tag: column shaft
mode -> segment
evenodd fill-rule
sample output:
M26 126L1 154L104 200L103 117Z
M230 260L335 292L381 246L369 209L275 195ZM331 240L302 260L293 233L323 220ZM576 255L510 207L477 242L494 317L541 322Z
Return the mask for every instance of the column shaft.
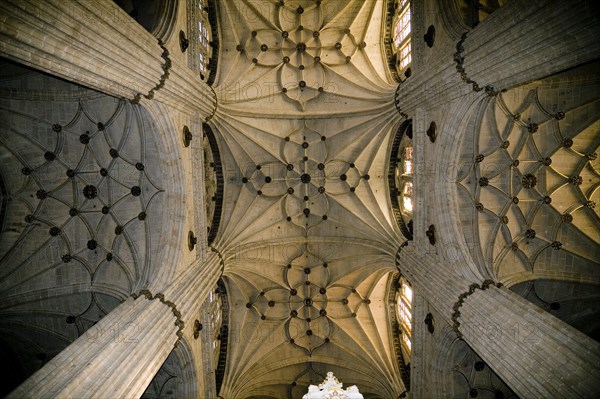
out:
M466 298L458 309L459 315L456 319L460 323L459 330L463 338L477 353L511 388L520 398L564 397L569 398L600 397L600 373L597 367L600 362L600 344L577 330L522 298L508 289L491 286L485 290L477 289ZM468 293L471 282L455 274L451 266L440 262L430 254L418 251L409 245L400 252L398 262L403 274L411 281L418 293L428 299L429 303L452 324L453 307L459 300L459 295Z
M179 327L183 321L185 328L192 328L194 315L210 290L215 286L220 274L220 261L212 252L206 261L194 263L180 275L165 293L154 293L153 300L143 294L136 299L129 298L112 311L13 391L8 398L32 397L37 398L95 398L140 397L178 341Z
M130 99L151 93L163 102L188 114L200 113L204 118L212 113L215 106L215 100L211 90L187 65L171 60L155 38L112 1L107 0L85 1L72 1L50 0L41 2L34 0L8 0L0 2L0 54L5 57L62 78L116 97Z
M600 42L596 39L600 34L600 23L591 1L581 0L566 2L555 0L515 0L497 10L481 24L468 32L466 37L460 44L460 51L455 47L438 49L432 48L440 54L426 64L416 61L412 76L398 88L399 107L404 112L412 112L417 106L429 103L437 104L475 93L472 84L464 81L457 69L456 55L460 57L465 76L477 84L482 91L488 85L498 91L513 87L554 74L600 57Z
M589 0L579 0L568 2L557 0L527 0L511 2L498 10L482 24L481 29L476 28L469 33L464 43L465 57L464 67L468 76L483 88L487 85L493 86L498 90L516 86L548 76L595 59L600 56L600 43L597 39L600 34L600 20L595 6Z
M469 344L490 366L499 375L505 376L505 382L522 398L591 398L600 396L600 344L579 331L507 289L491 286L485 290L477 290L466 299L460 310L460 330Z

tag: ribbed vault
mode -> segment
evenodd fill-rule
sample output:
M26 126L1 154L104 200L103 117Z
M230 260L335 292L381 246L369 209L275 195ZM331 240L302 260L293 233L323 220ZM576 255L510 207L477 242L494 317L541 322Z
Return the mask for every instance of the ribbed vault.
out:
M0 235L0 347L16 370L9 384L19 383L41 367L129 296L155 279L167 278L174 270L161 264L169 250L166 244L160 252L156 243L164 238L166 227L171 235L171 218L179 214L174 201L168 201L164 190L173 190L179 183L164 166L169 157L158 157L159 147L168 148L158 134L162 128L147 109L2 61L3 77L0 83L0 145L2 196L2 231ZM126 326L117 333L127 339L135 332ZM3 382L2 391L14 388Z
M265 104L269 104L270 114L285 117L307 113L322 114L333 111L331 104L338 104L335 112L343 111L377 112L389 107L389 93L395 89L390 83L389 74L382 59L381 38L382 22L385 18L383 3L358 0L343 2L333 0L317 1L310 0L271 2L242 0L221 2L222 57L218 82L215 90L219 93L221 109L229 112L263 113Z
M221 136L224 159L230 161L225 167L226 197L234 200L226 201L220 233L215 244L225 256L226 274L238 287L231 295L245 311L232 311L233 322L242 332L261 325L257 331L269 331L275 338L270 349L261 339L253 350L247 345L231 347L232 356L244 357L229 362L222 394L240 397L256 392L257 387L246 385L251 382L265 387L277 381L289 381L290 386L278 386L275 397L282 397L293 383L306 385L321 380L327 368L336 368L335 373L346 382L362 385L361 391L386 397L401 388L399 378L393 367L383 299L373 300L376 285L393 270L399 232L386 206L384 163L387 142L397 123L393 116L339 118L335 120L307 119L282 119L267 122L261 118L239 117L223 120L218 117L212 122ZM271 369L256 368L260 364L275 364L291 357L295 358L292 370L279 369L280 377ZM246 365L244 370L235 370L236 365Z
M559 278L574 281L599 282L598 263L598 227L600 223L597 206L600 181L597 156L600 143L597 118L600 102L594 90L576 96L572 94L580 88L598 87L598 76L594 64L499 94L481 107L474 117L475 137L473 147L465 146L465 153L472 153L470 161L465 157L459 181L459 190L465 203L471 202L470 210L465 204L462 219L474 221L466 224L467 242L480 244L472 246L474 258L489 269L483 273L513 284L532 278ZM555 90L556 83L563 83L566 88L564 92Z
M458 189L461 200L463 231L473 257L481 267L482 274L500 281L533 303L594 338L598 337L598 327L594 319L600 275L599 268L599 200L600 176L597 156L600 149L599 122L597 116L600 111L598 64L593 63L501 93L481 103L471 119L472 141L464 146Z
M220 230L213 246L222 253L230 288L231 312L229 344L228 362L220 395L229 398L300 398L310 384L322 381L327 371L333 371L346 385L357 384L366 397L395 397L404 390L391 345L386 291L395 268L394 257L401 234L388 207L387 175L388 143L399 124L399 116L392 103L394 88L385 66L380 40L385 13L383 2L295 1L277 2L229 1L221 3L222 46L219 75L215 89L219 98L219 109L210 123L218 138L224 164L225 198ZM269 109L269 119L262 114Z

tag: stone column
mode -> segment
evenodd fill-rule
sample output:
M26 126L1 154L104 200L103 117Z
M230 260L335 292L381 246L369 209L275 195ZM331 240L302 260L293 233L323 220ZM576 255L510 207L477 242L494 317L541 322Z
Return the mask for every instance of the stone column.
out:
M453 325L457 332L520 398L588 398L600 396L600 344L572 327L527 301L510 290L486 284L471 282L454 273L452 267L439 261L432 255L419 251L410 244L402 249L398 257L398 263L403 273L412 283L416 292L427 298L431 305Z
M113 96L132 100L144 96L157 99L188 114L200 113L204 117L210 115L215 107L215 99L211 90L187 65L172 60L162 44L112 1L108 0L87 1L83 0L3 0L0 4L0 54L15 61L76 83Z
M512 2L494 12L488 19L481 24L481 29L476 28L467 34L464 44L464 66L466 74L482 88L489 85L498 90L506 89L554 74L577 65L596 59L600 56L600 20L595 3L589 0L575 0L567 2L559 0L523 0Z
M420 105L428 103L437 104L471 94L484 93L487 86L497 91L513 87L554 74L600 57L600 21L592 1L578 0L567 2L556 0L515 0L498 9L486 20L470 31L452 48L433 48L439 55L426 64L414 62L413 75L399 86L397 96L399 100L398 107L404 112L410 112ZM475 86L481 91L474 91Z
M465 340L490 366L522 398L591 398L600 396L600 344L586 335L524 299L508 289L491 286L485 290L478 289L468 296L459 310L460 331L463 335Z
M145 291L135 299L130 297L97 323L11 393L8 398L32 397L37 398L103 398L140 397L176 344L183 328L193 328L193 316L220 276L221 264L217 256L213 253L204 261L197 261L178 277L164 293L153 293Z

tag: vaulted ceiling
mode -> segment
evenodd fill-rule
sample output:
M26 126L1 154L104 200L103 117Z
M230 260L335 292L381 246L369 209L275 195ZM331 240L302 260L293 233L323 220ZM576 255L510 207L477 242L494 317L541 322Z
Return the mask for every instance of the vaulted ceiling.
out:
M502 93L482 105L472 118L476 128L469 130L469 140L463 149L461 172L458 178L458 192L465 204L463 215L466 241L479 244L471 246L473 259L478 259L482 274L513 284L535 277L594 283L599 281L598 264L600 239L597 234L599 209L596 205L600 183L597 158L600 142L597 117L600 107L595 91L598 86L596 63L573 70ZM565 95L556 96L557 84L562 84Z
M0 245L0 302L2 349L13 365L13 378L2 389L9 389L37 370L142 285L157 278L161 271L157 244L167 204L164 189L168 185L156 155L161 145L154 134L159 128L147 111L131 104L2 60L3 77L0 83L0 119L4 128L0 131L2 230Z
M227 364L219 396L226 398L299 398L331 370L347 385L357 384L366 398L397 397L405 390L394 349L389 289L396 272L394 257L403 238L389 204L388 171L392 138L402 121L392 101L397 86L386 66L383 44L387 10L383 1L295 0L291 1L225 0L219 2L219 57L214 89L219 104L207 121L218 141L220 157L205 157L205 170L219 162L224 180L224 189L211 185L208 196L222 196L223 208L207 203L209 217L219 207L219 228L210 232L212 248L225 260L224 277L229 303ZM0 306L3 356L19 360L7 379L18 381L34 372L132 293L173 271L163 265L187 265L186 259L164 255L182 251L175 239L189 226L182 208L185 173L192 174L169 139L170 123L159 126L155 102L135 105L2 61L0 120L6 128L0 132L2 231L0 247ZM456 137L463 137L456 188L460 207L461 229L480 275L510 284L515 292L597 338L598 234L598 127L597 74L593 64L504 92L481 102ZM485 378L496 388L500 380L488 369L477 375L479 359L462 344L453 346L448 363L462 395ZM171 377L190 372L189 361L175 349L149 387L145 397L183 390ZM557 104L552 89L567 82L573 95ZM428 181L422 192L436 184Z
M223 1L220 6L221 54L215 90L220 96L219 108L209 123L218 134L225 181L224 206L220 229L213 246L223 254L232 310L230 324L239 331L235 345L230 345L221 396L230 398L263 397L301 397L309 384L322 381L327 371L333 371L345 384L357 384L367 397L394 397L404 391L390 338L387 297L390 275L395 271L394 258L401 236L388 204L386 161L390 136L401 121L392 101L395 85L386 71L381 44L385 18L383 2L296 1L286 2Z

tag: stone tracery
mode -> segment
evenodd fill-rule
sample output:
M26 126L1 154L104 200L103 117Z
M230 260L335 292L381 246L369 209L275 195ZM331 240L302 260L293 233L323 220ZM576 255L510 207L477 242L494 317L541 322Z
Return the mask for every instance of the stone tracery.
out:
M478 187L468 189L477 208L476 218L480 220L479 234L481 238L490 237L489 243L482 247L484 259L493 265L493 275L504 276L524 271L532 272L537 268L547 271L549 263L561 251L566 251L579 259L581 265L594 263L593 247L598 244L592 226L598 222L598 211L593 208L600 184L599 175L595 161L598 148L592 137L596 122L589 120L589 124L575 125L571 122L577 114L595 106L595 101L574 105L565 110L549 111L541 103L538 92L546 87L526 89L515 93L499 93L480 114L481 131L476 157L464 167L459 177L460 187L469 187L469 182L478 181ZM587 249L576 243L573 238L590 244ZM520 103L512 99L520 95Z
M286 97L303 105L307 102L315 99L328 88L326 79L329 68L347 63L361 46L348 28L329 26L324 22L327 11L321 2L301 1L291 5L277 3L275 11L278 15L274 26L252 31L245 43L238 45L237 50L241 52L255 65L261 67L276 67L279 87Z
M326 315L320 312L325 309L318 307L323 304L316 297L311 294L307 295L300 291L299 287L319 288L319 295L330 295L332 290L317 286L314 281L323 279L318 274L321 267L325 268L325 261L322 266L304 265L299 261L296 268L293 264L291 270L299 276L294 275L290 270L289 275L300 282L298 288L271 289L271 286L276 286L281 285L281 281L288 277L288 274L284 274L285 277L277 278L272 278L273 276L267 274L280 272L281 263L285 264L287 262L295 263L297 254L287 259L282 263L280 259L264 258L264 263L254 268L254 276L243 276L250 268L247 262L237 262L232 259L232 246L240 242L246 244L250 247L261 249L261 250L275 242L279 243L287 241L299 245L308 245L310 241L324 239L330 242L335 242L348 245L342 249L346 252L352 252L348 256L343 255L333 259L328 266L330 271L337 273L335 280L340 281L344 280L351 289L365 293L371 298L371 294L376 293L381 286L380 280L381 275L376 275L382 270L386 269L386 259L390 254L389 242L392 241L397 246L399 236L397 230L393 224L389 225L393 218L386 214L390 209L379 209L376 203L381 199L382 195L376 195L377 192L385 191L385 184L380 182L382 173L377 166L381 164L381 159L374 159L378 156L368 148L371 144L366 142L370 140L363 140L364 145L358 144L354 144L354 140L358 135L347 134L344 138L346 143L353 142L352 148L341 157L346 163L353 162L356 158L356 163L360 165L360 169L372 173L375 178L368 184L361 185L359 192L354 195L346 192L336 197L329 195L327 197L330 205L325 216L329 216L330 222L326 223L318 223L318 228L315 224L315 230L309 232L307 228L297 228L300 224L288 223L280 220L280 216L283 215L291 220L290 212L283 207L278 209L278 205L285 203L280 193L273 196L267 196L262 188L253 188L249 185L244 186L238 183L240 179L232 178L228 179L234 197L233 201L239 200L240 205L230 207L235 209L228 215L229 219L226 227L229 229L219 238L225 238L221 241L218 241L216 245L219 246L219 250L224 252L222 257L219 251L219 256L222 262L225 257L228 263L228 268L221 268L221 273L224 269L230 275L236 284L235 291L236 298L247 298L247 293L258 292L257 295L264 296L264 303L261 298L259 303L258 300L256 306L262 313L258 313L253 310L238 312L243 314L241 317L251 325L256 319L256 314L260 315L261 319L268 321L266 317L272 317L272 314L266 315L267 312L274 312L280 305L278 295L280 290L286 295L291 295L297 298L299 308L289 312L291 317L295 311L293 318L299 321L299 325L306 328L304 323L310 323L305 320L309 318L297 310L308 309L307 313L319 309L319 315L316 319L334 319L328 315L332 315L337 314L328 307ZM396 379L394 374L397 370L390 365L386 360L389 356L389 353L385 353L386 345L381 342L381 336L385 335L385 326L381 328L378 326L374 327L371 321L380 319L382 313L376 314L378 306L362 307L361 313L355 319L353 314L351 321L344 324L340 322L340 329L338 330L342 335L347 330L353 331L338 338L332 351L313 357L312 354L305 356L295 364L291 365L287 364L283 369L287 367L285 371L294 370L293 374L295 377L290 386L295 386L304 384L315 381L314 373L310 375L311 371L305 371L304 374L298 371L300 364L308 364L306 370L311 370L318 374L323 372L322 366L331 362L326 355L336 354L340 350L345 350L345 355L350 359L347 366L339 367L339 370L344 370L344 372L353 371L353 378L361 378L360 372L364 370L370 370L373 366L378 368L377 371L372 373L376 376L377 381L370 381L368 373L366 379L365 384L358 384L366 387L369 394L385 397L397 396L400 391L401 383ZM277 387L273 384L269 385L265 390L262 390L268 378L271 378L270 372L276 373L279 371L276 367L270 368L272 365L269 360L276 360L276 355L269 359L264 355L267 350L263 351L257 346L253 346L250 351L251 355L246 355L243 350L235 353L234 367L241 365L230 372L230 380L225 382L225 389L231 389L225 397L235 397L247 395L248 392L258 392L256 396L262 395L266 396L273 395L273 391L278 390L278 394L282 395L283 388L281 386ZM250 146L254 145L257 146L247 152L248 158L254 161L252 165L253 169L259 171L263 169L261 173L265 171L265 159L270 160L269 155L276 159L281 158L281 153L276 152L279 146L270 147L259 139L251 138L241 145L242 149L226 149L228 157L233 155L237 162L237 155L242 154L248 147L243 145L252 142ZM295 169L300 172L297 176L290 178L299 189L293 192L301 191L301 189L312 188L317 179L313 173L295 168L293 163L285 163L281 162L285 165L287 171L291 171ZM350 76L354 76L354 73L359 73L359 79L356 81L364 81L364 75L360 75L357 67L353 74L348 72L355 66L355 58L361 58L362 52L356 52L357 57L352 57L351 61L345 64L341 63L335 67L339 73L335 78L342 82L344 78L348 81ZM530 193L538 193L545 182L534 173L521 173L520 182L521 186L527 186L529 187L521 191L529 190ZM212 114L209 118L216 117L212 120L216 123L222 123L223 119L242 115L245 110L245 103L243 107L232 107L227 110L227 106L221 107ZM285 55L290 63L294 62L291 58L311 51L308 41L301 37L295 42L295 47L290 49L290 56ZM280 8L287 7L293 16L294 22L299 16L308 14L313 3L310 3L307 7L297 6L291 6L291 2L285 2L283 1L278 3ZM479 176L479 179L474 179L476 186L478 182L480 186L474 189L488 190L499 187L495 180L497 176L486 175L484 176ZM102 196L101 188L92 182L86 186L84 198L91 200L96 200ZM536 240L544 236L545 232L537 226L532 225L528 225L524 233L524 237L531 240ZM431 222L436 222L435 226L439 228L438 233L438 239L442 242L447 239L444 234L447 230L448 220L443 220L444 216L436 215L436 219ZM585 186L585 176L578 174L570 174L566 176L568 188ZM434 269L436 265L427 257L428 264L432 267L431 277L440 277L444 278L448 285L452 285L452 274L442 274L443 271ZM293 345L284 344L279 346L270 343L263 343L269 345L269 349L283 349L283 357L287 360L292 359L287 355L297 349L295 348L290 349ZM299 212L299 219L304 220L308 219L310 215L315 213L309 207L300 205L294 212ZM127 196L134 197L143 197L144 191L143 185L134 185L129 188ZM533 134L537 134L544 129L535 121L529 121L525 127L528 133ZM497 222L503 225L509 225L511 220L510 215L499 213L494 209L495 214L498 218ZM486 205L489 209L493 209L485 197L476 202L476 209L483 213L486 209ZM443 114L440 119L436 118L440 124L441 128L439 132L444 142L447 128L446 124L447 120ZM488 163L490 158L493 160L493 156L479 154L475 152L472 157L479 163ZM51 237L59 237L62 233L60 226L52 226L44 235L45 238L49 233ZM267 175L259 176L257 181L262 179L264 188L269 184L275 184L274 177L269 174ZM556 206L557 200L550 195L546 195L541 198L541 202L545 205ZM373 22L369 19L365 18L363 12L362 22L352 27L352 33L359 32L363 26L367 26L367 22ZM42 201L46 201L51 198L51 193L40 189L34 194ZM86 245L89 250L96 250L101 244L100 240L92 239L87 241ZM120 149L111 147L108 153L112 158L116 159L123 155ZM122 236L127 226L117 225L113 230L108 233ZM55 151L47 151L44 155L44 159L50 162L54 162L57 158ZM249 70L256 74L265 72L258 64L258 57ZM549 248L558 251L565 247L561 241L556 240L551 243ZM524 206L525 201L518 194L509 199L514 204ZM562 141L565 148L570 148L577 144L577 140L567 138ZM176 84L181 81L181 77L174 76L182 70L176 67L172 69L173 76L172 83ZM437 295L430 295L432 302L437 301L435 306L443 308L445 300L440 300ZM326 189L325 184L316 186L317 194L326 194L331 191ZM561 220L572 222L577 218L570 213L562 215ZM321 115L313 114L309 112L305 116L316 119L321 118L324 120L331 115ZM472 299L485 304L486 297L482 295L477 296L479 292L474 294ZM356 100L353 105L360 103L363 105L369 102L368 93L359 100ZM259 48L261 53L266 53L270 51L270 45L262 43ZM308 86L307 81L296 79L300 91ZM494 289L487 292L489 294L497 294L493 302L497 302L498 296L506 293ZM303 141L297 144L305 150L313 146L308 141ZM344 49L345 44L340 41L334 44L333 48L338 51ZM343 173L338 176L340 182L348 181L349 177L347 173ZM241 143L245 140L237 137L232 141L228 136L229 144ZM431 285L426 281L421 280L418 284L422 284L424 288L435 286L433 280ZM258 2L241 0L240 2L250 7L254 6ZM354 223L345 223L345 218L349 215L354 215L358 217L352 219ZM294 188L284 183L283 187L287 193L282 195L292 195L289 190ZM320 161L317 165L317 170L324 170L327 163ZM350 0L348 3L353 5L370 4L369 2L354 1ZM78 211L75 207L68 210L70 216L77 216ZM421 225L418 232L421 236L416 238L415 242L424 239L422 237L424 230ZM272 380L283 381L288 381L287 376L280 378L274 374ZM306 336L313 336L317 335L311 327L306 332ZM447 287L438 287L441 296L447 293ZM74 170L67 170L66 174L70 178L74 178L75 174ZM511 245L511 249L516 252L519 248L519 244L514 242ZM352 305L346 297L339 302L343 305ZM144 212L140 212L139 221L145 220L147 215ZM338 120L349 119L353 118L348 116L352 112L346 112L345 116L339 118ZM231 46L231 43L239 43L244 41L243 40L227 41L226 46ZM469 40L465 40L465 53L469 53ZM414 104L408 106L406 109L409 114L414 111ZM367 109L363 115L375 114L374 109ZM69 254L65 254L62 258L72 264L71 259ZM510 143L507 139L502 145L505 149L510 148ZM144 311L142 313L141 304L146 302L140 302L136 303L141 306L137 308L140 311L140 315L148 314ZM137 170L142 170L148 166L140 162L142 168L138 168L138 162L135 166ZM377 271L377 273L370 273L360 269L367 269L367 267ZM277 97L280 101L287 98L284 94L282 89L282 93ZM378 141L373 134L371 140L379 145L384 141ZM339 95L339 99L350 101L351 95L344 97ZM331 257L321 256L318 261L331 260ZM366 257L365 253L376 247L369 255L376 254L376 256ZM295 66L300 72L308 68L299 68L305 64L299 64ZM364 246L363 251L354 251L357 245ZM100 171L101 176L108 174L108 170L104 168ZM403 97L399 97L397 101L405 102L404 98L408 93L404 92ZM478 318L487 320L487 315L479 313ZM356 16L360 13L349 12L345 14L352 17ZM237 114L233 113L230 115L229 113L233 108L237 108L236 111L241 111ZM433 233L433 223L430 230L431 234L427 234L431 241ZM313 32L313 37L320 37L322 32ZM477 348L484 353L487 348L484 345ZM593 200L586 201L586 206L592 207ZM261 116L256 119L261 119L260 123L269 118L263 117L261 111ZM262 146L264 152L259 154L256 148ZM247 81L255 82L255 76L247 78ZM244 177L246 180L245 184L250 182L253 178ZM268 23L271 16L264 18L263 22ZM468 302L463 308L466 314L468 310ZM161 320L168 324L167 318L161 316ZM191 284L186 287L197 288L198 284L193 285ZM28 32L24 31L19 31L19 33L27 36ZM258 33L261 29L260 25L254 29ZM544 163L548 166L552 163L544 159ZM359 344L357 345L348 345L345 341ZM87 141L90 137L84 137L79 140ZM266 269L273 265L274 272ZM333 305L335 301L328 301L327 305ZM196 102L192 102L191 108L197 106ZM35 2L28 2L30 6L34 7ZM273 212L262 214L265 209ZM109 214L108 206L103 214ZM380 31L373 36L381 37ZM305 154L302 158L302 162L305 162L304 157L310 158ZM426 117L429 116L429 110L425 110ZM301 200L306 201L305 197L309 197L308 195L304 195ZM69 315L66 322L73 321ZM477 32L468 38L477 37ZM302 113L311 107L302 108ZM374 120L370 119L369 124L375 124ZM333 137L328 132L327 140ZM504 316L511 314L509 311L505 311ZM316 1L315 6L321 5L321 2ZM264 239L273 240L265 244ZM384 95L385 101L389 102L389 98ZM364 10L369 10L369 6L361 8ZM173 61L175 65L179 61L174 58ZM244 82L244 76L237 81ZM369 175L362 175L366 181ZM110 22L104 27L111 28ZM241 65L246 61L253 61L255 60L242 60ZM169 92L161 91L160 96ZM506 342L509 344L504 347L512 347L510 342ZM277 113L278 108L274 106L274 112ZM316 129L325 132L329 129ZM515 159L512 166L517 167L514 162L520 159ZM590 153L588 159L593 158L592 153ZM261 222L255 222L253 221L260 218ZM365 259L357 260L358 257L365 257ZM281 112L279 116L281 118L285 112ZM383 127L381 131L385 131L388 127ZM285 132L285 129L279 129L279 132ZM272 390L272 392L266 393L266 389ZM344 126L339 131L347 130ZM338 147L342 145L339 140L337 146ZM537 377L537 374L532 374L531 377ZM317 101L309 101L314 105ZM252 110L244 115L252 114ZM560 252L560 254L568 252L564 250ZM211 273L213 272L217 273L216 270L211 269ZM422 9L417 9L417 12L422 12ZM252 28L247 28L248 33L249 33ZM145 41L142 36L139 41ZM500 364L503 359L497 359ZM412 242L409 249L414 247ZM359 47L362 49L364 41ZM124 48L132 48L132 46L126 46ZM98 125L99 129L105 125ZM351 93L349 89L345 94ZM318 168L323 164L323 169ZM107 32L111 29L103 29ZM424 122L421 119L420 126ZM202 295L207 294L204 290ZM293 396L291 395L288 390L288 396ZM225 132L224 136L230 134ZM549 368L547 363L545 369ZM370 68L363 68L364 71ZM237 75L234 72L231 76ZM237 227L240 221L241 226ZM549 322L543 325L550 325ZM2 8L5 12L7 8ZM423 55L421 50L419 55ZM249 133L247 137L252 137ZM31 171L24 169L28 173ZM232 263L234 267L229 267ZM416 274L419 270L414 270ZM344 273L349 273L346 275L341 275ZM300 284L304 280L304 285ZM499 311L504 311L502 307ZM355 24L351 21L350 25ZM370 136L365 134L363 137ZM272 211L277 209L279 212ZM377 9L374 6L372 10ZM39 7L38 11L43 9ZM322 293L321 290L327 290ZM207 273L210 277L212 274ZM467 315L463 316L468 319ZM500 17L504 16L500 13ZM404 82L409 84L412 82ZM239 137L246 133L242 133ZM268 152L272 149L272 153ZM371 167L375 164L375 168ZM358 349L352 347L357 346ZM522 347L520 349L528 349ZM495 19L490 22L495 22ZM298 25L295 22L294 26ZM80 69L83 66L79 65ZM259 106L264 106L264 103ZM290 118L290 115L285 116ZM363 373L362 378L365 378ZM357 382L362 382L358 379ZM372 2L374 4L379 2ZM84 45L82 49L85 50ZM315 280L308 280L310 278ZM289 173L284 171L285 174ZM435 134L429 136L435 136Z
M282 159L278 162L267 162L248 167L241 182L249 184L256 190L257 194L275 198L280 197L285 198L284 217L289 221L301 227L308 229L326 220L330 205L330 198L339 195L354 192L362 180L366 182L369 178L369 174L362 174L354 163L336 159L331 159L326 136L325 136L305 125L302 129L294 131L285 137L282 146Z

